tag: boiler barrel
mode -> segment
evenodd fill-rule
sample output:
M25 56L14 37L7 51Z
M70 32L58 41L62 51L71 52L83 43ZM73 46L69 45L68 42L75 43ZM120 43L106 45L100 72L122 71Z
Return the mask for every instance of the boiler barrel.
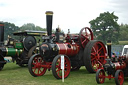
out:
M65 43L56 43L59 51L58 54L64 54L68 56L73 56L77 54L78 54L79 50L80 50L79 45L75 44Z
M119 62L115 62L117 63L114 63L115 67L115 70L119 70L127 68L126 67L126 63L124 62L123 61L121 65Z
M3 46L4 44L4 23L0 22L0 46Z
M3 56L18 56L24 51L21 49L10 48L4 47L0 47L0 51Z

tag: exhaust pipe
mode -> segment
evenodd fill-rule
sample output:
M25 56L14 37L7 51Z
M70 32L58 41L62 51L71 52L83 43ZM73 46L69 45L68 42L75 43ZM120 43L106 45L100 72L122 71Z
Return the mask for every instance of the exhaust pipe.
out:
M0 22L0 46L3 46L4 44L4 23Z
M46 20L47 32L48 36L51 36L52 34L52 22L53 12L51 11L46 11L45 15L46 13Z
M108 55L110 59L111 57L111 44L112 46L111 40L109 40L107 41L107 45Z

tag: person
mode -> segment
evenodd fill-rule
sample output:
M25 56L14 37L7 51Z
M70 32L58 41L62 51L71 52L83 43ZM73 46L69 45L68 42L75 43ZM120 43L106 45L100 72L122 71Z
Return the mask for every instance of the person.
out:
M112 56L112 61L115 62L117 57L115 53L113 51Z
M63 42L65 37L65 34L63 32L62 33L60 28L59 25L57 29L56 27L55 37L56 35L56 37L55 41L58 42Z

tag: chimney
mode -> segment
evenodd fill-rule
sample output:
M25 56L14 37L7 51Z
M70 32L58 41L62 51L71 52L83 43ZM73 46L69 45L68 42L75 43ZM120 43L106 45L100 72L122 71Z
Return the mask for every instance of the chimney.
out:
M109 58L111 58L111 43L112 45L111 40L108 40L107 42L107 46L108 54Z
M52 22L53 12L51 11L46 11L46 20L47 32L48 36L51 36L52 34Z

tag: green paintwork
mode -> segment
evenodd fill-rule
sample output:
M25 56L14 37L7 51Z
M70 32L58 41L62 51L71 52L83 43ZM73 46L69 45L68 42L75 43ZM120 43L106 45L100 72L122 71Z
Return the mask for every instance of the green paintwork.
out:
M19 42L15 42L15 48L18 49L23 49L23 43Z
M5 49L7 50L7 56L19 56L22 52L24 50L20 49L10 48Z

